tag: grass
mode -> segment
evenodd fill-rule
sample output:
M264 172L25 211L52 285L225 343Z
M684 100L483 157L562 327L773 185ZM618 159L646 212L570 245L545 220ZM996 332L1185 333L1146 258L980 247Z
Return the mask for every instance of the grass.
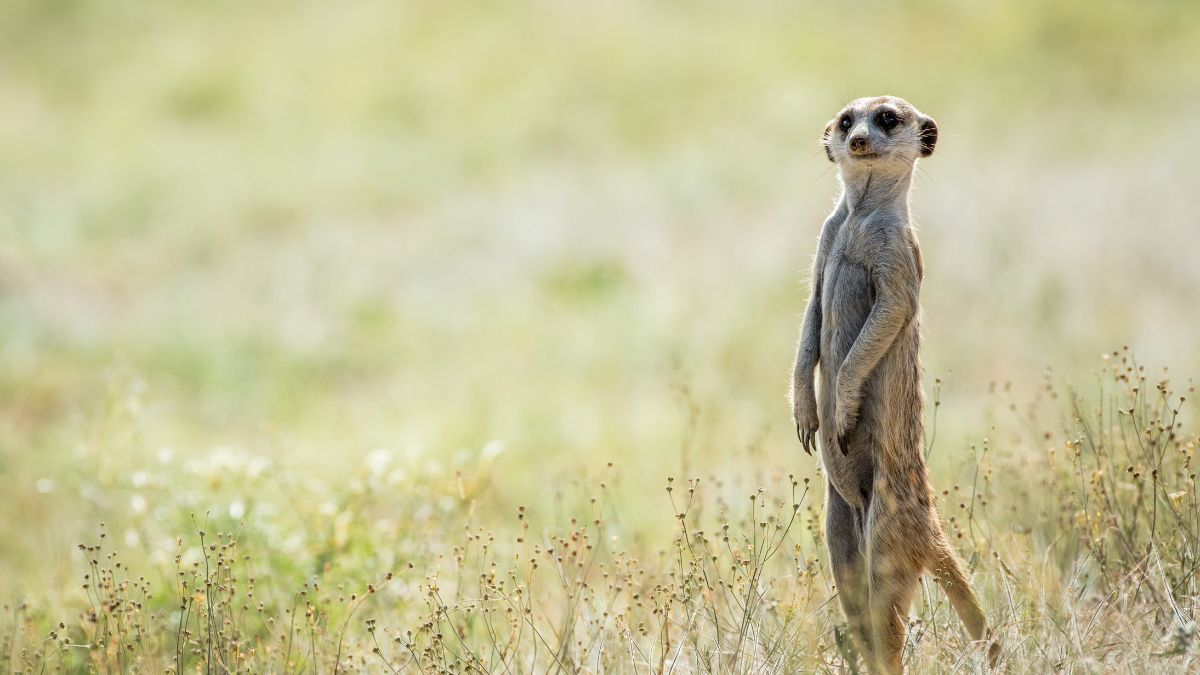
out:
M15 670L465 670L469 662L493 670L845 670L840 612L825 569L820 466L797 450L785 393L816 232L837 187L816 136L846 98L886 91L904 96L940 121L938 153L920 165L913 197L923 245L926 391L940 397L929 461L943 507L1016 672L1172 671L1194 666L1194 396L1181 405L1119 351L1095 379L1095 356L1121 344L1188 377L1200 371L1196 324L1195 137L1178 130L1200 99L1200 14L1179 2L920 2L848 10L787 3L454 3L176 2L17 0L0 4L0 507L1 659ZM936 587L925 586L908 651L913 670L967 671L978 665Z
M284 469L233 452L181 467L167 461L141 479L146 498L156 502L155 488L172 492L175 503L223 502L231 486L249 487L253 501L190 515L172 541L166 529L123 538L105 529L80 546L82 609L59 616L50 607L6 606L2 633L12 669L241 672L812 672L854 670L822 545L821 484L789 473L785 465L746 462L740 471L664 479L654 518L675 524L665 536L651 536L629 524L629 502L615 497L625 471L614 462L592 467L570 484L555 486L552 510L520 506L489 513L489 500L482 494L497 462L496 447L445 468L418 456L373 455L348 488L312 483L298 486ZM972 570L975 583L1004 647L1002 667L1014 672L1090 671L1185 672L1196 666L1200 501L1196 492L1196 452L1200 439L1188 416L1194 391L1177 394L1164 373L1153 377L1124 350L1108 355L1093 384L1080 391L1062 390L1049 379L1027 409L1014 406L1010 394L998 391L991 407L999 420L993 434L967 449L931 445L931 453L961 452L959 484L941 480L940 511ZM936 585L926 580L909 629L907 663L923 672L984 671L983 650L971 644ZM138 536L165 537L173 552L131 569L122 552L139 549Z

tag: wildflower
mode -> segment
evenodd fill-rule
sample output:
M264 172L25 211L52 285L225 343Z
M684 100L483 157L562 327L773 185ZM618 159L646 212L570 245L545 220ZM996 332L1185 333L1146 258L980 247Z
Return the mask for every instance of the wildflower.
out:
M483 462L490 462L503 453L506 449L504 443L498 440L493 439L484 445L483 449L481 450L480 457Z

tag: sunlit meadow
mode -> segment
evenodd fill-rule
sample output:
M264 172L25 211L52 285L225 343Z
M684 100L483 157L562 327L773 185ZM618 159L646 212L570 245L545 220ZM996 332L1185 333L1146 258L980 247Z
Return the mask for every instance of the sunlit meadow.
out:
M785 394L818 228L838 188L817 141L826 121L850 98L887 92L905 97L940 121L938 152L920 165L912 198L923 247L928 454L942 513L1002 641L1007 672L1185 672L1199 668L1200 518L1195 487L1200 346L1200 220L1197 216L1200 10L1185 2L868 2L827 6L777 2L176 2L7 0L0 7L0 660L10 671L283 672L855 672L822 542L824 479L795 439ZM986 669L936 585L926 580L911 619L906 660L912 672L972 672Z

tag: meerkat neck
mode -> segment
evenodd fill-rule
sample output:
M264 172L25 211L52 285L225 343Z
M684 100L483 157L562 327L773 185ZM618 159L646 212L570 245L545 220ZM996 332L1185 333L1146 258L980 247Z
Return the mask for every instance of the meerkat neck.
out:
M851 214L860 214L872 212L886 206L894 206L902 212L907 212L908 204L908 196L912 178L911 172L898 173L874 170L868 170L849 172L842 170L841 175L845 196L845 201Z

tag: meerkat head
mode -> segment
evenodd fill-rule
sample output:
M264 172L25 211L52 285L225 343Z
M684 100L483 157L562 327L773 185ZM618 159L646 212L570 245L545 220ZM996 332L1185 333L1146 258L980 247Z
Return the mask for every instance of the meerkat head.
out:
M931 156L938 139L938 127L933 119L923 114L905 100L890 95L872 98L860 98L847 105L825 128L822 140L828 158L844 170L854 171L860 169L910 171L918 158Z

